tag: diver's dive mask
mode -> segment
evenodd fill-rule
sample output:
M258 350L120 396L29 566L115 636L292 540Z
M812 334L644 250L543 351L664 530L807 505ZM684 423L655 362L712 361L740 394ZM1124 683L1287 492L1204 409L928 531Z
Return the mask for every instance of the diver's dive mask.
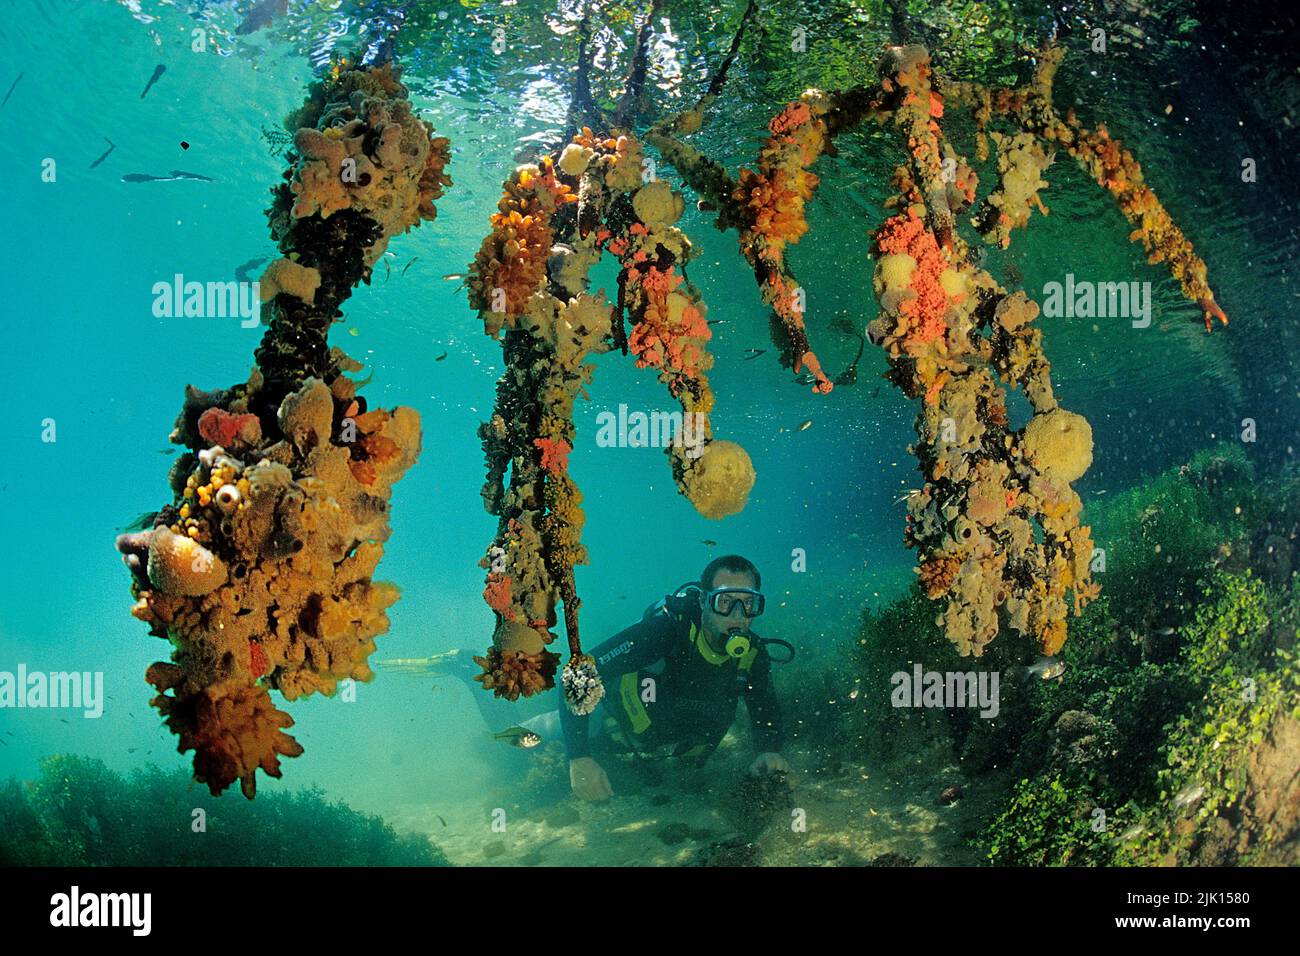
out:
M733 610L739 605L744 616L751 619L759 616L763 613L765 606L764 596L756 589L737 587L720 587L707 592L705 596L705 605L716 613L724 617L730 616Z

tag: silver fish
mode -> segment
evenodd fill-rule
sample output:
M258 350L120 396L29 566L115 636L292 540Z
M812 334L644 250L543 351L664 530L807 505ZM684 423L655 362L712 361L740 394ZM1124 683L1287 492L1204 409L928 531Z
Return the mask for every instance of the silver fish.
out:
M503 742L522 749L532 749L542 743L542 739L540 735L521 726L514 726L504 730L490 735L493 740Z
M1042 656L1027 668L1028 673L1033 674L1045 681L1060 677L1064 672L1066 668L1065 662L1059 658Z

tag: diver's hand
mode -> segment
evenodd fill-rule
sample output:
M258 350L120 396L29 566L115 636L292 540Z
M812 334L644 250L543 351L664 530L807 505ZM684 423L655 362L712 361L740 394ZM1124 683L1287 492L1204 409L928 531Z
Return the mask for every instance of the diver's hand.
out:
M612 797L613 793L606 771L591 757L582 757L570 760L570 777L572 792L581 799L591 801L600 801Z
M789 773L791 768L788 762L780 754L773 752L766 752L758 755L750 766L749 773L754 776L760 776L776 772Z

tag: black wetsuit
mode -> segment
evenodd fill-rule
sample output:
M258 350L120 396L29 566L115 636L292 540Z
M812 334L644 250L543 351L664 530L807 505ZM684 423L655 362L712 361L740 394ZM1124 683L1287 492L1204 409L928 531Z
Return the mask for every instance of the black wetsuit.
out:
M618 633L589 652L595 660L605 688L605 698L595 716L605 721L605 730L617 743L640 750L672 743L674 756L707 757L723 738L736 718L736 701L743 697L750 716L755 744L758 752L778 752L782 744L781 715L771 682L771 659L757 639L749 654L739 660L720 655L708 647L699 631L699 607L677 606L673 611L661 601L646 610L640 622ZM576 716L562 706L560 714L568 756L573 759L590 755L589 718Z

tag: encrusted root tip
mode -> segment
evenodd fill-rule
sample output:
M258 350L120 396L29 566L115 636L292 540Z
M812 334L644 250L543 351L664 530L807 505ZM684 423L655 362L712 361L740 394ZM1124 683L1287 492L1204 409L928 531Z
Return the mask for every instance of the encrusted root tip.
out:
M1198 304L1202 307L1205 326L1207 332L1212 331L1212 319L1217 318L1224 326L1228 325L1228 318L1212 297L1200 299Z
M565 702L571 713L578 716L584 716L592 713L604 696L604 687L593 659L589 655L572 656L564 667L561 676L561 681Z

